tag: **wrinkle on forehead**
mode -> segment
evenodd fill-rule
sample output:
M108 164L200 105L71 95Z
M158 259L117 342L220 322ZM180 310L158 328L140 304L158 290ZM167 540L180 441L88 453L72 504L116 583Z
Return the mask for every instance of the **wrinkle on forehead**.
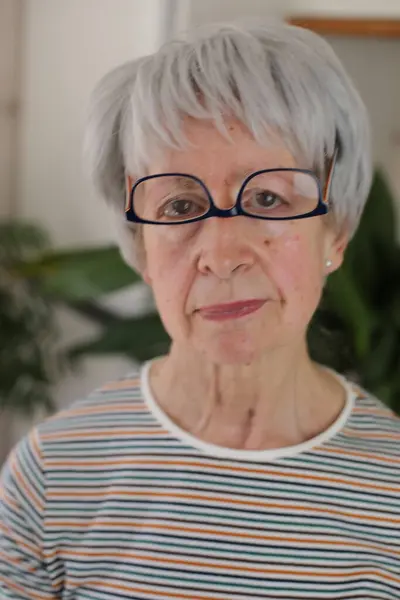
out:
M148 174L155 174L171 172L183 173L197 177L207 184L212 185L216 183L237 184L253 173L260 170L279 168L303 168L307 165L299 163L277 135L272 136L269 145L260 145L246 128L238 121L231 122L229 126L229 137L223 135L212 122L187 119L185 125L185 132L189 142L189 146L183 150L179 149L167 149L154 162Z

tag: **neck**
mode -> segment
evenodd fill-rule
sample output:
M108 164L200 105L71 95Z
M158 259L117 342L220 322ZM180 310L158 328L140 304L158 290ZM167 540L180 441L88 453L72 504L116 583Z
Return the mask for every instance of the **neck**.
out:
M169 355L156 361L151 369L150 380L151 386L161 408L183 429L205 441L228 447L246 449L260 449L277 448L301 443L324 431L337 417L344 405L345 393L340 383L328 372L311 361L304 342L300 347L289 350L285 348L270 353L247 365L219 365L210 363L205 356L173 345Z

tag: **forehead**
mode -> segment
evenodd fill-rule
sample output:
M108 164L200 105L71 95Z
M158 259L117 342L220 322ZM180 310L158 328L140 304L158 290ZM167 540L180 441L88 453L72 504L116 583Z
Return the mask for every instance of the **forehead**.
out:
M148 174L152 174L172 172L192 174L206 180L239 178L258 170L281 167L286 168L301 167L279 137L275 134L264 146L257 142L245 126L239 121L235 119L226 119L225 124L227 131L226 135L219 131L214 122L186 117L183 121L183 133L188 143L184 149L166 149L149 165Z

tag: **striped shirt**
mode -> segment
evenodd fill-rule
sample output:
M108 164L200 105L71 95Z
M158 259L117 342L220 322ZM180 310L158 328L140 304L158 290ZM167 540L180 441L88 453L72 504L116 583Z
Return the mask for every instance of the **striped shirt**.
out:
M181 430L160 410L150 392L147 363L141 370L108 385L36 427L12 452L2 474L0 509L0 600L200 600L299 599L362 600L400 599L400 507L400 421L385 405L344 381L347 393L346 407L326 432L300 445L276 450L252 451L230 449L202 442Z

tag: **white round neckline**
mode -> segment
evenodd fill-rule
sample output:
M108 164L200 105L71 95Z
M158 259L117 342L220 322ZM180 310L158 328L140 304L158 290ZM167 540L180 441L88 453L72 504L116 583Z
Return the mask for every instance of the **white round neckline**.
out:
M140 377L142 394L149 409L155 418L160 422L163 427L179 440L188 445L214 457L231 459L263 462L296 455L310 450L330 440L344 427L353 409L356 395L355 391L349 382L335 371L329 370L339 380L346 392L345 405L335 421L323 432L300 444L273 449L261 450L247 450L235 449L203 441L180 427L163 411L156 401L151 390L149 377L151 366L155 359L143 363L141 368Z

